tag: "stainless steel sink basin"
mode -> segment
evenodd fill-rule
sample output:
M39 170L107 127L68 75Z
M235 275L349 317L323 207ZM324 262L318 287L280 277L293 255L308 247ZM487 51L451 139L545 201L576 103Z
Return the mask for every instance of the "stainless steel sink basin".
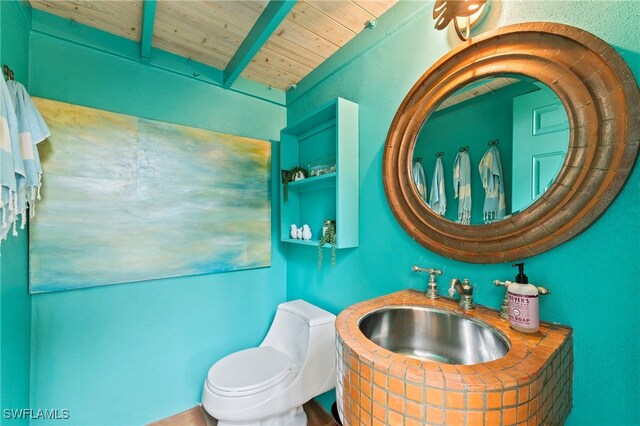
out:
M436 361L441 363L471 365L496 360L507 354L509 347L506 339L496 330L484 323L447 311L418 307L390 307L367 314L360 320L359 328L366 337L378 345L390 351L421 360Z

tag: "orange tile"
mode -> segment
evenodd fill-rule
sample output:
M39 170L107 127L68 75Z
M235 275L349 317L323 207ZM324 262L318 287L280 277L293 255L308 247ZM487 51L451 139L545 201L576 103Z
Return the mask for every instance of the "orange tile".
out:
M392 362L382 354L381 353L377 353L375 354L374 363L374 368L379 371L381 371L385 373L387 372Z
M487 396L487 407L490 408L500 408L502 405L502 393L496 392L491 392L486 394Z
M407 417L405 417L404 422L404 426L422 426L423 424L421 421L412 419Z
M374 370L374 383L379 386L386 388L387 386L387 375L376 370L375 372Z
M517 394L515 390L508 390L510 391L505 391L503 395L503 406L512 406L516 404L517 398Z
M371 413L372 403L371 399L370 399L365 396L361 396L360 400L360 404L361 408L364 412Z
M389 411L388 414L388 424L391 425L402 425L403 423L404 418L402 414L393 411Z
M378 420L374 418L373 420L372 418L372 426L389 426L385 424L385 423Z
M389 377L388 380L388 390L392 392L400 395L404 395L404 382L398 379L393 377Z
M395 376L396 378L400 378L404 380L406 372L407 367L406 365L402 363L402 358L401 356L399 361L393 362L389 368L389 373L391 376Z
M350 369L357 373L359 371L359 367L360 363L359 358L354 356L355 357L351 357L350 362Z
M500 411L487 411L485 414L485 424L488 426L500 425L501 423L501 415Z
M522 386L524 387L520 387L518 394L518 403L523 403L528 401L529 399L529 386Z
M480 411L468 411L466 414L466 425L469 426L480 426L484 425L484 412Z
M359 377L354 371L350 371L349 374L349 381L350 381L352 385L357 386L359 385Z
M412 366L407 367L406 376L407 381L422 384L424 380L424 370L418 367Z
M386 422L386 409L382 406L376 403L374 403L372 413L374 418L376 418L383 422Z
M360 393L358 389L354 387L352 387L350 393L350 395L353 401L357 404L359 404L360 400Z
M352 408L351 415L357 419L359 418L360 410L359 406L352 404Z
M437 408L431 407L427 407L426 410L426 419L427 423L442 425L444 421L444 415L443 410Z
M420 386L413 385L409 383L408 382L405 386L405 394L407 398L415 401L422 402L423 390L424 389Z
M465 400L465 394L458 392L448 391L445 393L446 405L447 408L464 408Z
M527 419L529 414L528 411L528 404L522 404L516 408L517 410L517 421L519 422L523 421Z
M421 419L423 416L423 406L420 404L415 403L411 401L407 400L405 403L406 405L406 409L405 409L407 416L409 416L417 419Z
M362 379L360 382L360 390L364 395L368 396L372 396L372 387L371 383Z
M484 408L484 393L478 392L471 392L467 394L467 403L466 407L470 409L480 409Z
M371 415L370 414L365 412L361 412L360 419L361 424L364 425L371 425L372 421Z
M425 371L425 381L428 386L433 387L437 387L441 389L445 388L444 387L444 378L441 372L431 372Z
M457 373L443 373L445 383L448 390L461 390L459 391L465 390L466 386L460 375Z
M387 405L387 394L383 389L376 387L374 387L373 392L373 400L378 403L385 406Z
M428 388L426 390L426 402L429 404L440 406L444 407L444 392L440 390L436 389Z
M514 408L509 408L504 410L503 411L503 425L512 425L516 423L516 409Z
M464 411L452 410L446 410L445 417L445 422L447 426L465 425L465 415Z
M360 375L365 379L371 380L371 374L372 370L371 367L363 363L361 363L360 366Z
M394 410L400 412L404 412L404 398L402 398L392 394L388 394L388 407L392 410Z

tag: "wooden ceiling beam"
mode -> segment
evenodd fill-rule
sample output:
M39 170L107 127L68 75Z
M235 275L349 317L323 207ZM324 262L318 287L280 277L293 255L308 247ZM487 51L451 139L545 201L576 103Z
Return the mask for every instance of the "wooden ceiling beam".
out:
M142 62L149 62L151 58L152 43L155 20L156 10L157 5L156 0L144 0L143 12L142 27L140 46L140 56Z
M297 0L271 0L266 7L232 58L224 69L223 86L227 88L231 86L265 43L279 26L291 10L295 5Z

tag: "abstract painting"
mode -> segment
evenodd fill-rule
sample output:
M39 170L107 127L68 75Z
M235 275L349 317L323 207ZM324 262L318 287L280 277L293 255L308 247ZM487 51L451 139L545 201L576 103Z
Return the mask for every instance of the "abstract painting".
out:
M35 293L271 266L270 174L271 144L264 141L155 121L48 100L35 98L35 102L51 130L51 138L39 145L44 170L42 195L30 224L29 241L30 292Z

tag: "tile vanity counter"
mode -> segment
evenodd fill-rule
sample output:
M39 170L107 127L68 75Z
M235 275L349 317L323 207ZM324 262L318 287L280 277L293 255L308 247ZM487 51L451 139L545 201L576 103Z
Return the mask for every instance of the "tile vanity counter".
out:
M342 312L336 320L338 361L337 405L344 425L373 424L409 425L430 424L465 425L563 424L572 408L573 356L572 328L561 325L541 322L539 331L530 335L510 329L508 321L499 318L497 311L479 305L471 311L463 311L456 301L448 298L429 299L421 292L414 290L404 290L353 305ZM370 341L360 330L359 323L369 313L386 308L408 306L447 311L488 325L508 341L509 349L506 355L496 360L472 365L449 364L417 359L392 352Z

